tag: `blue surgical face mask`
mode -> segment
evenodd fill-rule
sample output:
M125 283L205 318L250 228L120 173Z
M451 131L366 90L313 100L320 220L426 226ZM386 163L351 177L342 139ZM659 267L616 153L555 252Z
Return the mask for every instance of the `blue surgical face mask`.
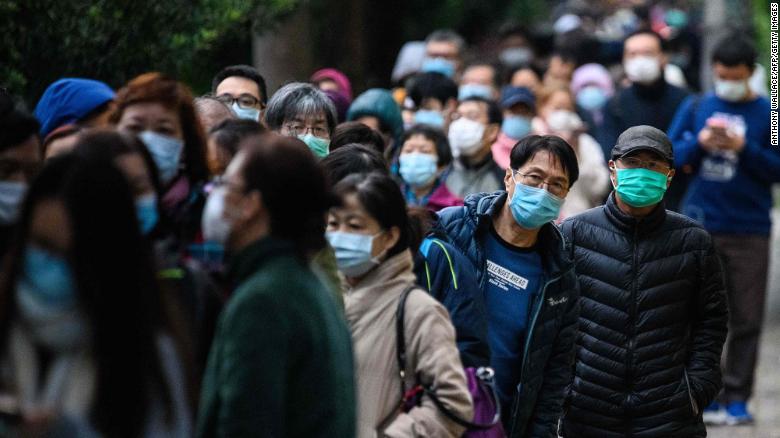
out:
M151 194L141 196L135 200L136 212L137 217L142 234L147 235L152 231L157 224L159 217L157 206L157 198L155 194L151 193Z
M363 275L375 267L380 263L377 258L372 257L373 239L378 235L369 235L356 233L336 232L327 232L326 237L331 246L334 250L338 269L347 277L355 278Z
M510 204L510 210L516 222L522 227L528 229L537 229L545 224L558 218L560 210L564 200L553 195L543 188L538 188L532 187L519 183L515 183L515 189Z
M234 102L231 106L231 108L238 118L258 121L260 116L260 110L256 108L244 108L240 107L238 103Z
M416 112L414 118L415 124L424 124L436 127L443 128L444 124L444 117L440 112L431 110L427 110L421 109Z
M452 61L442 58L436 57L438 58L425 58L423 62L421 67L421 71L425 73L430 72L434 72L442 74L450 78L454 77L455 71L455 65Z
M529 118L521 116L509 116L504 118L501 129L508 137L519 140L529 134L531 130L531 121Z
M587 86L580 91L576 96L577 104L581 106L584 109L590 111L596 110L601 108L607 103L607 95L603 90L596 86Z
M299 135L298 138L306 144L310 149L315 156L319 158L323 158L327 156L329 152L329 145L330 141L328 139L324 139L317 137L310 133L303 135Z
M482 84L471 84L465 84L460 86L458 93L458 100L463 100L472 97L479 97L488 100L493 100L493 89L489 86Z
M34 340L45 347L58 351L68 350L83 344L88 331L88 326L78 310L75 282L71 267L65 259L48 251L33 245L28 245L24 252L23 269L16 288L16 298L20 319L29 330Z
M149 151L158 169L160 180L165 184L170 183L176 176L179 170L180 160L184 145L183 141L173 137L146 130L142 132L138 135Z
M10 225L16 221L19 211L20 206L23 200L28 188L27 184L22 182L8 181L0 181L0 225Z
M433 181L436 176L437 168L437 157L431 154L414 152L410 153L405 153L400 155L399 160L400 165L399 172L405 182L413 188L425 186Z

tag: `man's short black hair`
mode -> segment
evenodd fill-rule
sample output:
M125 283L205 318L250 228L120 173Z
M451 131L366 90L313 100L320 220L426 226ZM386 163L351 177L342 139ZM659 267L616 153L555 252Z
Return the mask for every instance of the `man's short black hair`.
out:
M532 135L522 138L512 149L510 155L510 165L512 169L517 170L534 157L539 151L547 151L559 161L569 180L569 188L575 183L579 175L578 163L576 155L573 148L564 140L558 136L550 135L538 136L540 135Z
M409 79L407 83L408 95L410 99L414 102L416 108L420 108L424 100L429 98L433 98L439 100L443 106L451 99L457 99L458 91L458 86L453 80L439 73L432 72L418 74Z
M332 153L343 146L354 143L363 145L373 149L380 153L384 153L385 141L379 133L361 122L353 121L339 124L335 129L330 142L330 152Z
M667 46L666 42L661 35L654 31L646 28L642 28L635 31L628 35L624 40L624 44L629 39L635 36L642 35L649 35L657 39L660 48L662 52L667 52Z
M718 42L714 49L712 57L712 62L722 64L728 67L735 67L741 65L745 65L753 72L757 57L757 51L755 46L751 40L744 35L735 33L735 34L728 35Z
M222 81L229 77L242 77L254 81L258 86L261 102L265 105L268 99L266 84L264 79L257 69L248 65L233 65L225 68L215 75L212 81L212 93L215 93L218 86Z
M267 131L267 128L261 124L253 120L241 119L227 119L214 126L209 132L209 136L215 141L217 145L225 149L234 155L238 152L239 146L242 140L253 135L260 135Z
M501 124L503 121L503 114L501 109L495 101L486 99L482 97L476 96L470 96L459 101L459 105L466 102L480 102L486 105L487 107L488 124Z
M353 143L344 145L336 150L331 152L319 162L328 177L331 184L334 185L349 175L376 172L389 173L386 162L381 154L373 148L367 147L361 144Z

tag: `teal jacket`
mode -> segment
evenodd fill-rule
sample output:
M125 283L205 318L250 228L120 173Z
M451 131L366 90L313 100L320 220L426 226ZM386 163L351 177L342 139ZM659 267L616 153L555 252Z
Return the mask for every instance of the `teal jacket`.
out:
M232 259L229 274L237 288L221 314L204 377L197 427L197 437L355 437L355 392L351 338L342 312L329 292L293 253L293 247L287 242L267 237L245 248Z

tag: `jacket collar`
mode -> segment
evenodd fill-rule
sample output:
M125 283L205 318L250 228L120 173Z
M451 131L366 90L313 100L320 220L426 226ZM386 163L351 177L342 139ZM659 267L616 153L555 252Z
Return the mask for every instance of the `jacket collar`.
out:
M271 237L265 237L247 246L231 257L229 264L228 274L231 279L236 285L242 282L247 278L260 269L269 259L283 255L294 255L294 249L291 243L284 240Z
M387 259L371 271L352 288L347 283L343 284L345 292L345 314L348 321L352 323L370 309L385 306L390 301L395 302L405 288L415 284L416 278L412 270L413 266L412 254L408 249Z
M546 270L549 276L553 277L569 268L571 263L567 255L566 243L557 226L552 223L547 223L540 228L537 244ZM482 193L468 196L465 202L469 217L475 224L475 236L488 231L493 217L504 205L508 197L507 191L498 191L493 193Z
M645 85L646 84L633 83L631 86L636 93L638 95L644 99L655 100L659 100L663 97L668 85L663 76L663 71L660 78L653 83Z
M617 204L614 190L610 195L604 207L605 214L614 225L623 232L630 233L636 232L640 234L644 234L652 231L659 227L665 220L666 216L666 211L663 201L658 204L655 209L653 209L649 215L639 218L634 217L622 211Z

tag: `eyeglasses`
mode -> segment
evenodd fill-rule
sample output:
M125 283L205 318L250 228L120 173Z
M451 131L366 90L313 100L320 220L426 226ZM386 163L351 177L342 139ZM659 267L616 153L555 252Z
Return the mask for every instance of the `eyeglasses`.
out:
M306 126L300 123L292 123L288 124L284 124L283 128L287 131L288 135L295 136L305 135L307 131L316 137L327 139L329 139L330 135L329 131L327 128L319 126Z
M521 182L525 185L536 188L540 188L542 185L546 185L546 190L550 193L560 198L564 198L569 189L567 184L562 183L558 181L549 181L537 174L533 173L524 174L517 170L513 170L513 174L519 174L522 178Z
M626 157L617 159L622 163L625 168L631 169L644 168L653 171L665 174L669 173L671 169L665 161L647 160L642 160L638 158L634 157Z
M215 99L229 106L236 102L240 108L248 109L257 108L264 109L265 107L260 100L253 96L248 94L243 94L236 98L231 95L227 94L221 94L223 95L216 96Z

